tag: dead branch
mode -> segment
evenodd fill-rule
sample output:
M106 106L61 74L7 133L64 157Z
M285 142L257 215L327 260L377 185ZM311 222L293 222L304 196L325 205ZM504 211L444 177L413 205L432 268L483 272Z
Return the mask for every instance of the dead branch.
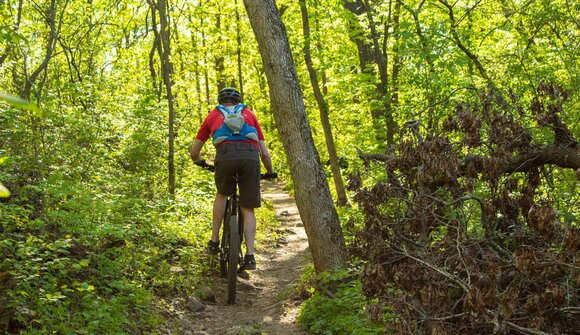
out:
M580 168L580 150L576 147L567 147L556 145L545 145L545 146L534 148L530 150L503 162L502 165L502 174L509 174L519 172L526 172L540 166L552 164L564 168L568 168L576 170ZM376 153L365 153L357 148L357 152L360 158L366 163L373 161L386 162L390 162L396 160L396 156ZM469 162L482 158L481 156L475 155L470 155L465 158L461 168L463 174Z
M366 163L370 161L376 161L387 162L392 161L396 159L396 157L392 155L381 154L375 153L364 153L358 148L356 148L358 154L361 159Z
M565 307L567 308L562 308L558 310L562 312L573 313L580 314L580 307Z
M404 253L403 254L407 257L435 271L449 279L455 283L459 286L465 291L463 292L468 292L470 289L469 285L456 276L425 261L415 257L408 253L408 252L405 246L403 244L403 249Z
M400 318L393 329L397 334L420 333L470 333L544 335L578 328L580 312L577 287L569 284L570 278L575 278L578 266L570 255L577 252L577 227L553 224L557 221L557 209L550 199L541 195L550 184L549 177L539 173L541 167L549 165L575 171L580 181L580 144L558 117L563 110L558 88L544 84L541 94L531 107L531 114L541 127L552 128L555 135L552 143L534 144L533 133L493 94L480 94L481 104L468 102L458 105L455 115L448 118L442 126L443 134L454 132L454 137L431 135L418 144L417 139L402 142L396 153L364 153L357 148L358 156L366 163L384 167L389 176L399 177L398 183L381 180L371 187L364 187L361 179L357 180L358 193L355 201L361 205L365 214L365 228L355 242L370 252L364 256L372 268L381 267L378 274L362 273L363 287L368 298L378 298L381 303L391 304ZM419 122L408 122L403 128L415 133ZM549 249L555 245L563 246L562 258ZM441 134L438 129L428 129L428 134ZM475 200L479 205L464 206ZM392 284L395 291L384 290ZM544 169L549 175L553 169ZM473 217L481 212L481 218Z
M519 326L511 322L507 321L505 323L507 327L520 332L524 334L533 335L549 335L551 334L547 333L534 329Z

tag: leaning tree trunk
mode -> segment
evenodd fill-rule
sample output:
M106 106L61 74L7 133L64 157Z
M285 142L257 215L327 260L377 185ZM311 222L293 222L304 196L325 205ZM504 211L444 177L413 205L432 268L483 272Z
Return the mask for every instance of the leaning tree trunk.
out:
M319 108L321 120L323 128L334 182L338 200L337 203L340 207L346 205L348 201L346 192L342 178L335 144L329 118L329 107L321 91L316 71L313 64L310 48L310 27L307 8L305 0L300 0L300 4L302 16L304 36L305 43L304 48L304 56L315 97Z
M481 76L486 82L489 87L494 89L494 93L497 93L497 87L485 69L480 61L478 56L468 49L462 41L457 31L458 24L456 18L455 20L453 5L449 3L445 0L439 0L439 4L440 3L447 9L450 22L450 30L453 40L456 44L473 63L476 67Z
M281 137L295 185L296 202L308 237L315 270L319 272L343 266L346 258L346 250L338 216L332 200L329 187L316 150L307 118L304 103L284 26L273 0L243 0L258 43L268 82L274 117Z

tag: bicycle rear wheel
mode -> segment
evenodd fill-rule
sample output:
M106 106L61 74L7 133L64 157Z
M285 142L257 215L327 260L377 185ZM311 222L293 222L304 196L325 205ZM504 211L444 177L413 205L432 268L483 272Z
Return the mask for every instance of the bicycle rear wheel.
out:
M228 256L228 304L234 304L236 296L237 273L239 260L240 246L240 237L239 233L238 221L236 216L231 216L229 224L229 235L230 241Z
M226 213L223 226L223 231L221 239L221 245L219 257L220 270L220 274L222 278L228 278L228 264L229 260L230 240L231 231L229 225L230 220L231 216L229 213Z

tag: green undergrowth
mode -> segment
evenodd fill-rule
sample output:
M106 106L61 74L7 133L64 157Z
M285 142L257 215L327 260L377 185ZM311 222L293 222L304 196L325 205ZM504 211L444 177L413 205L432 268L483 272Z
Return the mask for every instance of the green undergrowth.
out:
M367 301L361 290L361 285L359 276L346 270L339 270L331 273L326 271L316 276L311 265L304 273L297 288L297 292L303 297L308 297L302 304L298 318L299 325L307 330L311 334L337 335L344 334L383 334L384 330L381 326L374 324L368 320L368 314L366 310Z
M207 265L205 249L211 228L211 211L214 191L212 181L197 181L180 189L174 197L158 196L140 188L145 186L121 184L115 188L101 188L96 184L82 184L58 174L35 186L25 186L16 190L11 198L0 203L0 320L9 333L32 334L108 334L155 333L166 322L164 309L173 299L190 295L206 281L204 269ZM276 222L271 205L267 203L257 212L258 228L257 244L261 246L276 238ZM32 204L43 198L41 211Z
M257 228L255 246L258 252L262 251L265 248L274 245L279 236L278 234L278 230L280 227L280 222L276 218L274 209L272 203L263 199L262 200L262 206L256 210Z

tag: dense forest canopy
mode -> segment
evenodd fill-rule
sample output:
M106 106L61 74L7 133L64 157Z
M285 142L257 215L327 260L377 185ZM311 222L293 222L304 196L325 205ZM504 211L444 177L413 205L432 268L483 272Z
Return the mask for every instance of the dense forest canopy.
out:
M578 324L578 235L580 162L577 142L580 134L580 2L568 0L488 1L404 0L280 0L276 2L289 41L313 137L332 190L340 201L341 191L336 180L349 175L348 200L351 206L340 209L345 237L355 264L364 263L362 280L374 321L401 332L428 330L433 333L490 331L524 333L565 332ZM56 332L107 333L153 330L161 321L150 307L154 297L188 290L195 284L170 273L172 261L200 276L199 253L207 237L213 188L211 175L192 167L187 152L206 113L215 105L218 88L236 86L260 119L277 169L293 187L273 113L268 83L256 39L242 1L182 0L115 1L105 0L4 0L0 4L0 114L0 331L31 333ZM562 267L535 274L537 289L525 291L521 276L496 274L497 268L530 273L522 258L560 263ZM476 294L491 294L492 289L523 298L508 309L526 309L525 316L506 312L506 304ZM529 301L549 302L559 312L520 323L496 319L527 318L536 314ZM423 275L423 281L409 283L392 274L412 270ZM445 261L464 257L488 262L486 267L476 262L453 267ZM386 305L408 321L384 320ZM451 316L431 307L438 305L465 308ZM406 305L417 290L434 297ZM476 274L498 283L487 287L469 276ZM452 287L451 298L443 300L444 287ZM504 308L494 321L489 312ZM517 280L519 290L503 282ZM548 286L557 298L545 298ZM425 321L425 310L438 320ZM425 256L423 263L408 262Z

